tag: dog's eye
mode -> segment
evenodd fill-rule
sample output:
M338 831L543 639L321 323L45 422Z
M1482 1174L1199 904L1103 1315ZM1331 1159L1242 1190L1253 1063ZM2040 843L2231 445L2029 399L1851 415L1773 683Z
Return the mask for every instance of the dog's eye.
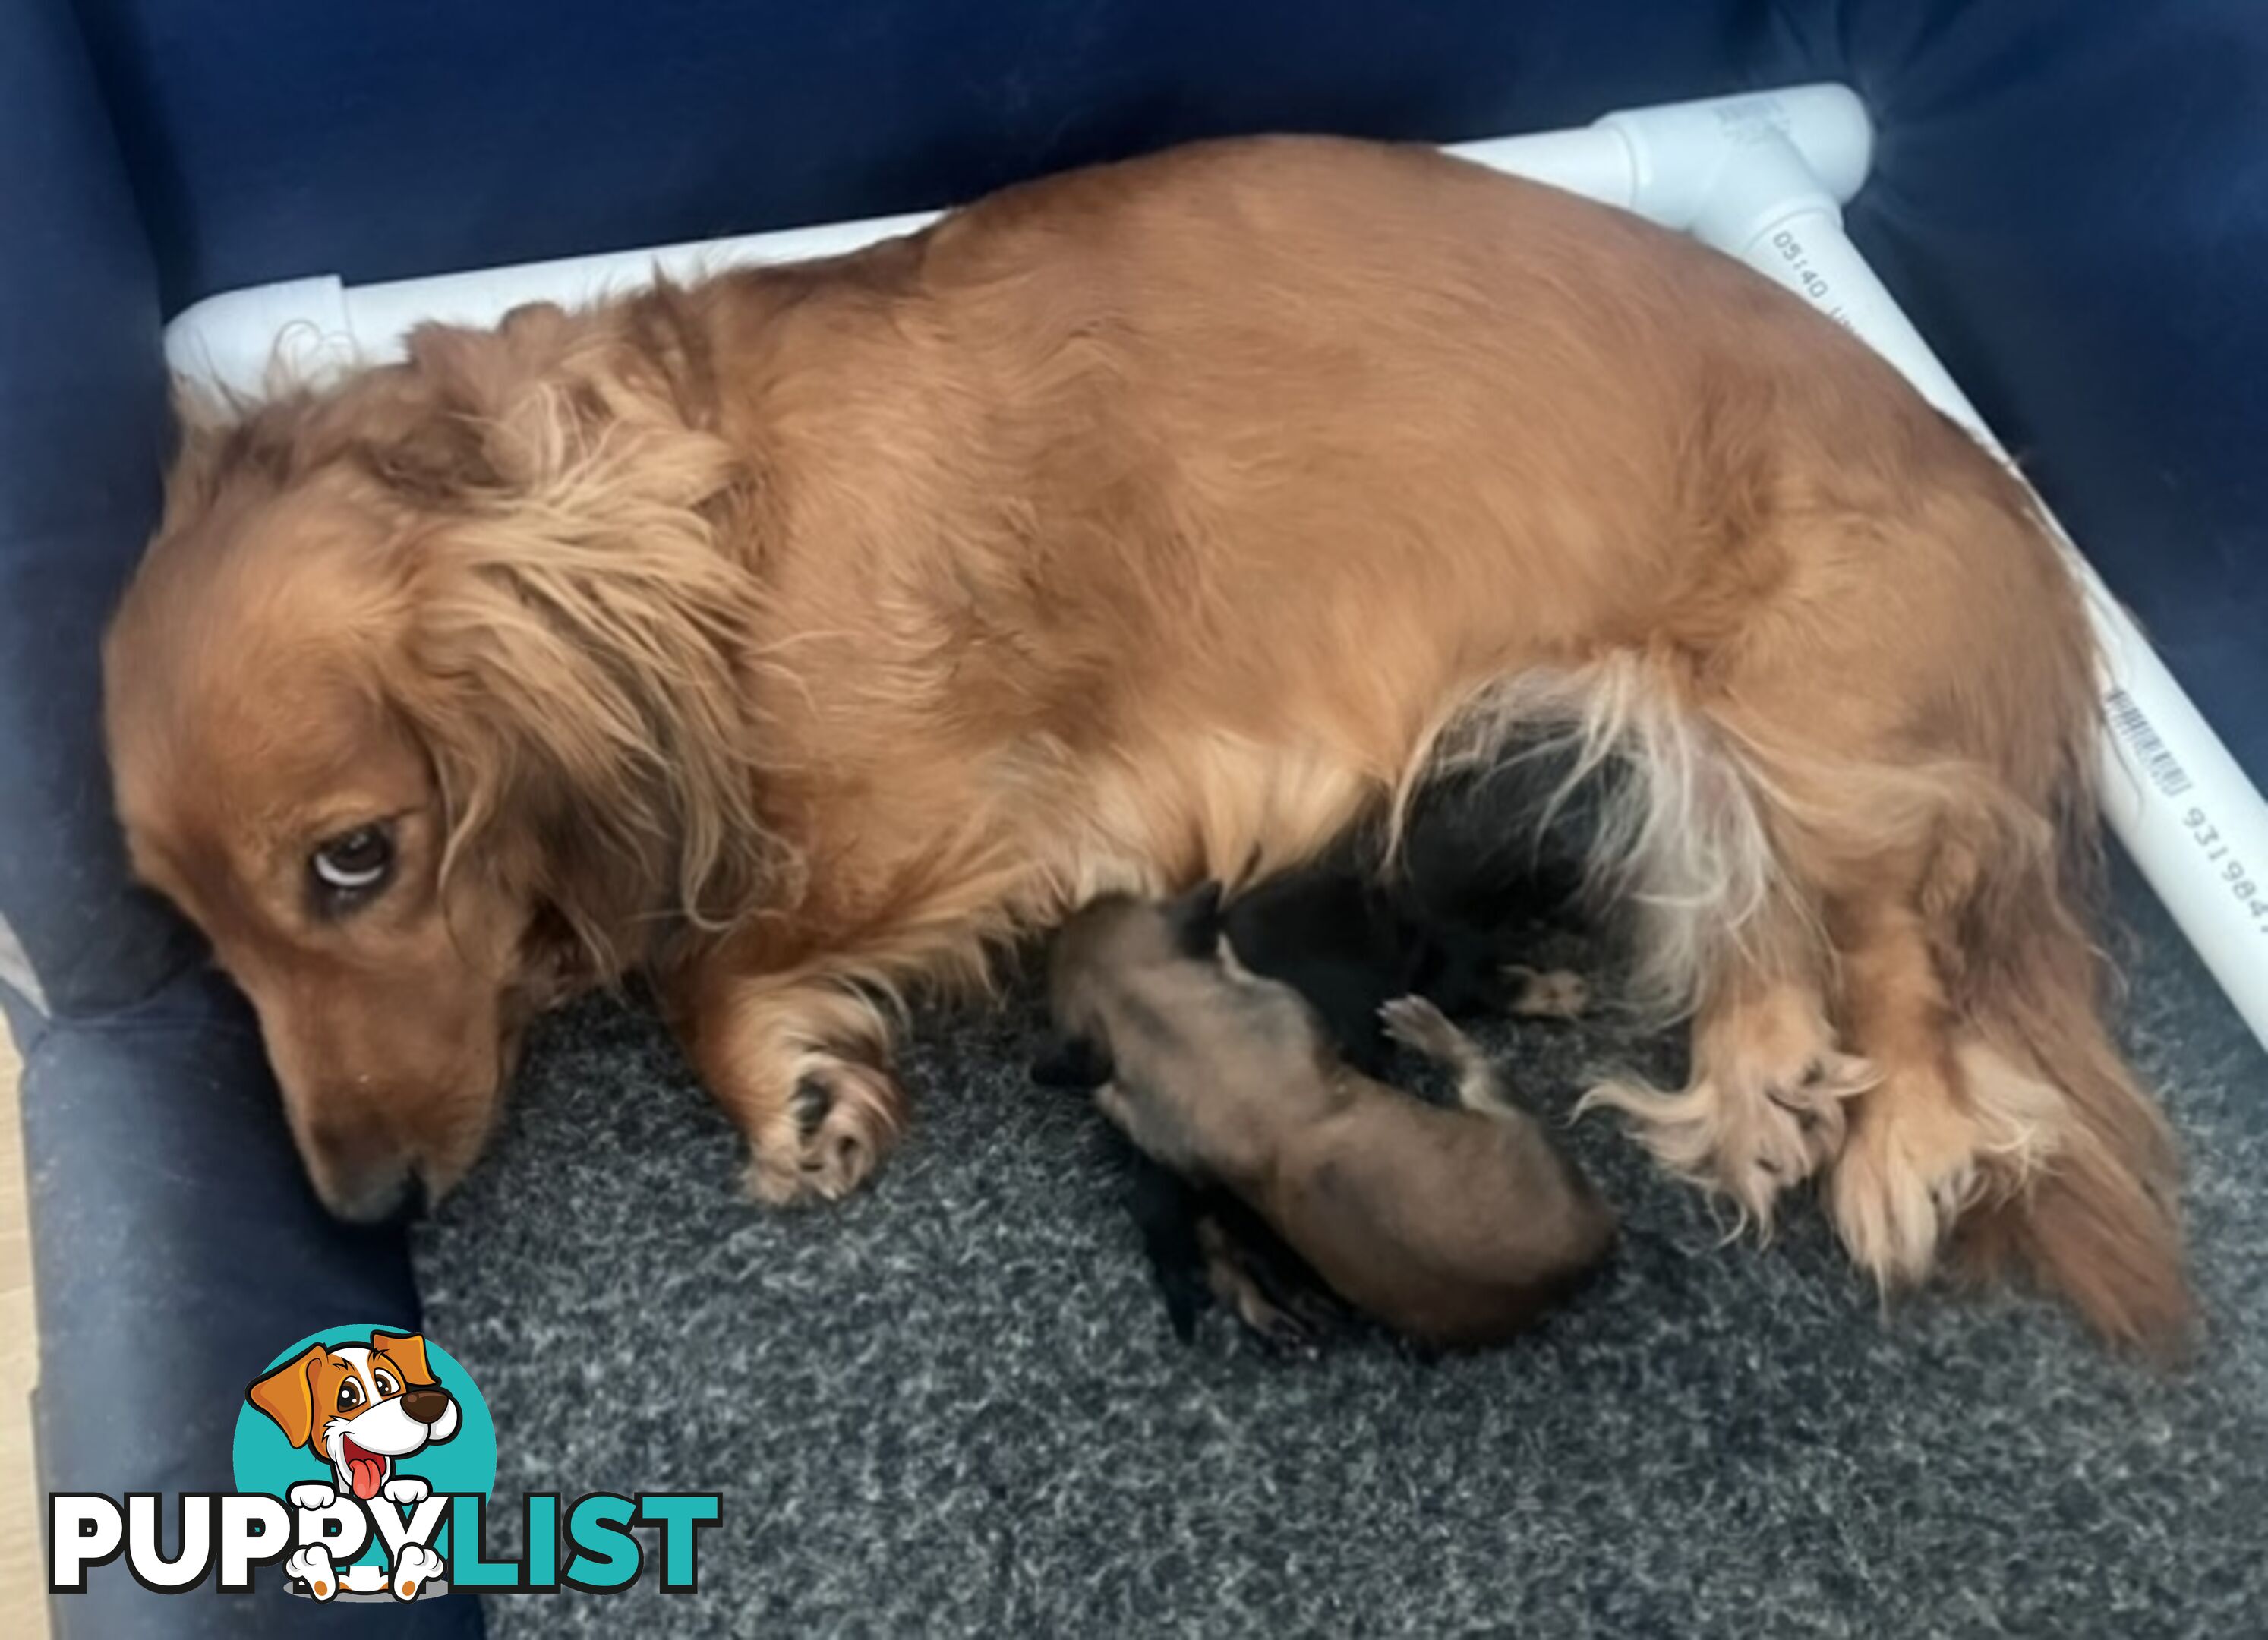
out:
M374 1368L372 1372L373 1381L379 1396L391 1396L398 1393L401 1386L390 1373L382 1368Z
M349 1413L363 1404L364 1397L359 1384L352 1379L342 1381L338 1394L336 1406L339 1413Z
M362 826L324 842L310 856L310 872L320 898L332 904L363 898L379 890L387 879L394 862L394 846L389 829L380 823Z

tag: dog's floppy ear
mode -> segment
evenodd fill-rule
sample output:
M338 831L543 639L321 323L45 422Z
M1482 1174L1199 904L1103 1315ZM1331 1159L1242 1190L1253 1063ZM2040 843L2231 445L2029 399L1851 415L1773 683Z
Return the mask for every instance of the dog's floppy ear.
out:
M373 1330L370 1344L373 1352L386 1357L399 1369L399 1374L405 1386L429 1386L438 1382L429 1367L424 1340L418 1335L394 1335Z
M307 1448L315 1425L313 1372L328 1353L320 1343L254 1382L247 1390L247 1401L275 1422L293 1447Z
M382 687L431 756L449 812L448 864L482 854L518 892L558 913L598 979L610 979L641 953L616 948L623 930L677 916L703 926L725 923L784 862L757 808L756 736L747 720L757 612L753 580L715 538L721 526L740 533L749 501L743 460L725 440L687 426L637 360L557 342L561 316L537 311L496 333L422 332L410 345L438 401L429 420L470 428L481 453L460 468L446 451L407 482L404 496L422 516L404 541L405 627ZM421 435L444 445L464 434L427 426ZM434 500L418 487L428 479L451 492Z
M1222 884L1210 879L1162 908L1176 948L1185 956L1210 960L1216 954L1223 929Z
M1112 1058L1107 1048L1090 1033L1069 1034L1051 1032L1030 1069L1031 1080L1039 1086L1056 1090L1091 1092L1108 1082L1115 1072Z

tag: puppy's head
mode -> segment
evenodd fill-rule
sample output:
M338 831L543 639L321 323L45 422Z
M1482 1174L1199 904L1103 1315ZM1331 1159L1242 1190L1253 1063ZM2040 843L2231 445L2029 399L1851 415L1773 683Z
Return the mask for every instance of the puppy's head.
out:
M266 407L231 428L193 435L171 483L164 526L122 602L105 644L107 734L134 870L194 919L256 1008L293 1133L318 1193L343 1217L383 1216L419 1180L437 1194L463 1174L490 1130L525 1020L563 990L637 960L648 930L736 900L756 816L736 669L747 592L711 541L711 504L735 481L725 454L649 407L650 426L620 431L609 419L638 411L636 354L578 353L567 319L547 309L491 333L422 333L409 364Z
M1167 964L1218 961L1223 923L1220 884L1209 880L1175 900L1157 902L1115 894L1091 901L1065 922L1057 937L1049 960L1049 998L1055 1033L1034 1066L1033 1076L1042 1085L1092 1090L1110 1078L1110 1054L1098 1030L1101 1000L1110 988L1139 973Z
M324 1456L354 1494L367 1501L392 1475L394 1460L453 1436L461 1419L458 1405L431 1373L422 1335L374 1332L368 1344L315 1345L252 1384L246 1394L249 1402L277 1424L291 1445Z
M1088 903L1064 922L1054 943L1050 973L1057 982L1076 982L1082 976L1131 971L1182 960L1211 961L1216 957L1224 924L1221 884L1208 880L1172 901L1151 901L1123 894L1108 894Z

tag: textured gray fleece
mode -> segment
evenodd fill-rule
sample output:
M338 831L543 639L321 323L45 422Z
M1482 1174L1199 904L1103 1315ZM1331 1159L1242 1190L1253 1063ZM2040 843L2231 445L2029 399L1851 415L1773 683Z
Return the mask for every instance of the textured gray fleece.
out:
M1539 1335L1511 1350L1429 1364L1372 1336L1307 1361L1276 1359L1211 1314L1192 1350L1174 1342L1120 1204L1122 1177L1085 1102L1025 1085L1033 1011L924 1019L903 1064L918 1124L870 1190L839 1208L780 1215L740 1198L737 1143L648 1016L595 1003L551 1021L531 1052L509 1127L491 1158L418 1240L430 1329L487 1392L502 1446L497 1514L515 1518L520 1492L722 1489L725 1522L703 1535L697 1594L490 1598L495 1634L1440 1634L1477 1629L1542 1636L2235 1636L2268 1633L2268 1063L2152 904L2130 886L2128 1041L2184 1136L2197 1274L2212 1330L2198 1364L2170 1380L2105 1358L2053 1307L2022 1298L1926 1294L1884 1313L1804 1203L1770 1250L1726 1245L1699 1196L1657 1176L1604 1117L1573 1129L1573 1146L1627 1215L1616 1271ZM1674 1077L1679 1050L1595 1025L1497 1031L1531 1102L1563 1115L1594 1065L1617 1061Z

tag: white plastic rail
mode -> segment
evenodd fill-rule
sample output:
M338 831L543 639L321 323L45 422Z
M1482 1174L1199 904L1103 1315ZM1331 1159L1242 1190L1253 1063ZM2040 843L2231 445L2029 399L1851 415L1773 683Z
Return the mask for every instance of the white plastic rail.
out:
M1872 127L1856 95L1838 85L1819 85L1616 113L1585 129L1456 145L1452 153L1641 214L1750 264L1850 328L1901 371L1924 396L2006 459L1988 428L1844 233L1839 208L1865 181L1872 155ZM2089 567L2073 552L2105 653L2105 810L2113 828L2257 1036L2268 1045L2268 805ZM323 276L222 294L184 311L166 329L168 363L191 382L257 397L275 368L294 380L397 357L404 332L426 320L487 326L526 300L582 303L640 286L659 274L683 280L737 265L833 254L916 228L932 218L924 213L356 287Z

